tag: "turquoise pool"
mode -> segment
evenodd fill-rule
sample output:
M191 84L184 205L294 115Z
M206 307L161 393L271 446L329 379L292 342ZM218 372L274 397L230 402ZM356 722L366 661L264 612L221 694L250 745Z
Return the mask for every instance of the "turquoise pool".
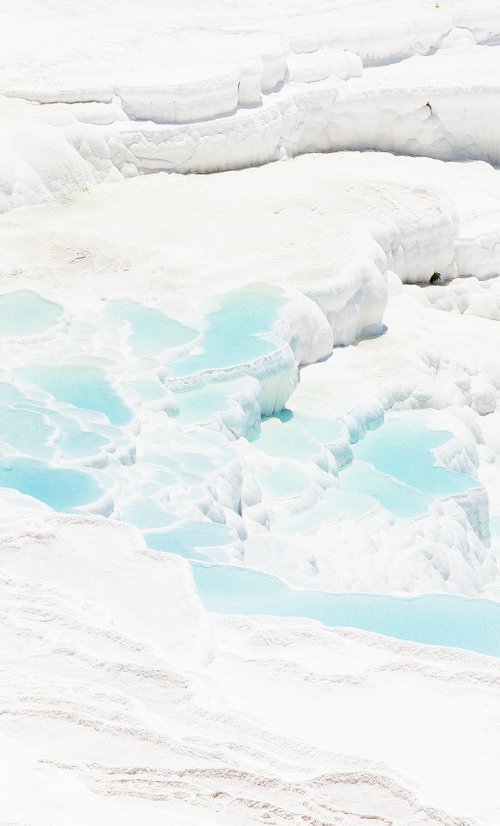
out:
M40 388L53 396L57 401L69 404L84 410L91 410L104 414L112 425L121 426L128 424L131 419L131 413L103 370L97 367L85 365L33 365L21 369L17 371L18 376L27 384Z
M171 366L171 375L178 378L190 376L208 370L224 368L247 363L259 357L272 352L282 345L281 341L271 334L280 309L284 303L284 297L281 291L264 285L259 285L244 290L226 294L221 301L219 307L207 316L207 324L203 337L200 354L191 355L177 361Z
M170 530L156 533L150 532L144 535L146 543L151 549L169 552L182 556L191 560L197 560L210 559L210 551L218 550L223 552L224 557L228 556L235 540L234 533L225 525L208 521L204 522L188 522Z
M233 399L244 393L249 381L248 377L240 377L226 381L212 381L195 388L183 391L177 391L173 393L176 402L179 408L178 419L181 424L188 425L205 423L214 418L217 414L226 412L231 409Z
M353 447L354 457L372 465L380 472L392 477L401 483L432 497L446 496L464 492L472 487L478 487L478 482L469 476L437 465L433 450L448 441L451 435L449 432L432 430L425 426L419 417L409 411L393 417L387 417L383 425L375 430L367 432L362 440Z
M10 337L17 336L27 336L41 333L49 329L62 316L62 308L57 304L46 299L31 291L15 291L8 293L0 294L0 336Z
M198 333L192 329L167 316L158 309L145 306L137 302L129 300L118 300L109 302L106 307L106 314L127 321L130 326L129 343L134 354L138 356L156 356L165 350L183 345L197 337Z
M58 511L65 512L71 511L96 502L102 497L104 492L98 483L90 474L75 470L63 468L56 468L35 460L14 457L0 459L0 487L8 487L35 498L43 502Z
M192 566L195 583L202 600L208 610L226 614L265 615L312 618L332 627L350 627L424 644L468 649L479 653L500 656L500 604L491 600L443 595L431 595L408 598L366 594L348 593L339 594L291 589L283 581L255 570L241 567L193 562Z

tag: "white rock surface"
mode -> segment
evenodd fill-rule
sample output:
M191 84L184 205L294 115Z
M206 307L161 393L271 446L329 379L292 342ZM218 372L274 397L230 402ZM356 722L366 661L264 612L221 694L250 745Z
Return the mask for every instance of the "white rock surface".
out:
M492 0L472 4L461 0L374 3L368 0L352 5L312 0L294 6L279 0L271 4L253 3L244 9L222 1L207 9L194 3L165 5L156 0L136 8L124 0L109 5L54 1L50 10L31 0L24 0L2 14L3 56L0 65L0 99L3 139L14 155L4 155L0 175L3 208L38 202L99 181L151 171L209 172L255 165L310 151L368 149L452 159L499 161L498 116L500 89L498 82L500 15ZM43 158L33 149L44 136Z

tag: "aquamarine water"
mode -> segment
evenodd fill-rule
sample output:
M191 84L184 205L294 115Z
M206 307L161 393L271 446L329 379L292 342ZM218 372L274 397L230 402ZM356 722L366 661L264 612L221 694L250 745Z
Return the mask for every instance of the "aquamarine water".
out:
M53 435L53 429L47 422L46 418L41 411L34 411L20 407L5 406L0 403L0 442L8 445L16 451L27 454L36 458L48 458L53 452L49 445L49 440Z
M450 436L449 432L431 430L423 425L416 417L410 413L403 416L388 417L382 427L367 433L364 438L353 447L354 458L370 463L378 470L398 480L402 483L433 497L462 493L471 488L478 486L478 482L469 476L438 466L432 450L449 440Z
M104 492L95 479L89 474L72 469L52 467L45 463L29 459L14 457L0 458L0 487L5 487L13 489L42 501L57 511L66 512L97 502L102 496Z
M75 428L67 428L60 431L58 445L63 453L69 458L75 459L95 456L100 453L103 449L109 449L111 445L110 441L103 436L91 431L79 430Z
M272 417L262 420L260 433L253 441L256 447L271 456L278 457L285 457L300 460L312 459L321 452L322 446L319 442L310 437L291 420L287 422L281 421L279 417Z
M21 403L27 401L26 396L17 388L15 386L4 381L0 381L0 402L6 404L12 404Z
M350 627L423 644L462 648L500 657L500 604L491 600L443 595L431 595L409 598L353 593L332 594L323 592L292 590L281 580L257 571L241 567L194 562L192 566L197 589L208 610L223 614L267 615L311 618L331 627Z
M165 388L157 379L156 381L149 379L143 379L128 383L127 386L139 395L143 402L157 401L165 397Z
M194 339L198 334L195 330L178 322L157 309L145 306L137 302L129 300L109 301L106 307L107 314L126 321L130 324L131 330L129 337L130 346L135 356L155 356L168 349L179 347Z
M217 548L226 548L226 556L234 543L235 538L234 534L226 525L207 521L201 522L188 522L167 532L151 533L145 534L145 540L148 546L154 550L165 551L179 555L192 560L211 558L209 553L202 551Z
M17 375L26 383L37 387L51 394L57 401L69 404L84 410L91 410L104 414L113 425L122 426L128 424L131 419L131 413L103 370L93 366L73 364L71 365L32 365L18 370Z
M231 408L232 398L244 390L248 380L245 376L225 381L213 381L192 389L174 392L174 397L179 409L178 418L179 422L186 425L199 424L209 421L219 413L223 413Z
M306 534L323 525L343 519L356 520L367 514L377 507L378 501L373 497L343 489L334 488L327 489L322 497L314 505L299 513L289 515L273 521L273 531L279 535L298 534Z
M277 498L283 498L296 497L312 486L312 483L302 469L290 463L283 463L282 465L267 473L258 475L258 481L262 488L270 495Z
M341 484L343 490L364 494L378 501L381 506L399 517L408 518L424 515L434 498L419 490L403 483L396 477L381 472L371 465L364 461L354 460L352 465L342 471L341 476Z
M120 516L121 520L133 525L144 530L160 528L166 528L173 524L177 520L177 516L170 511L162 507L154 499L145 499L129 505L129 506L121 511Z
M206 317L207 324L203 337L200 353L185 357L175 362L171 367L171 375L178 378L197 374L203 371L225 368L246 363L274 351L284 343L271 333L285 300L281 291L265 285L261 285L225 295L217 308Z
M329 419L322 417L313 417L298 413L288 408L285 408L274 417L286 424L291 424L306 434L310 438L323 445L331 445L336 443L342 436L342 428L340 423L335 419Z
M27 291L17 291L8 293L0 294L0 336L10 337L15 336L28 336L41 333L49 329L62 316L62 308L57 304L42 297L35 292Z

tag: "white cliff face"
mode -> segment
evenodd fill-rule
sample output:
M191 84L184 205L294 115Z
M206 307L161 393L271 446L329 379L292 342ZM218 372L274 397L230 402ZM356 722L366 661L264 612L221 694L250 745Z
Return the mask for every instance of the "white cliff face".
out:
M373 824L497 826L500 807L496 778L498 746L500 475L498 470L500 183L497 125L500 14L492 2L269 2L200 4L54 3L49 7L25 0L0 15L0 495L0 583L3 599L0 737L5 789L0 796L0 821L17 826L65 823L280 824Z
M450 160L484 160L496 164L500 156L495 114L499 101L497 40L500 33L500 14L491 0L473 4L459 2L379 3L336 4L306 3L299 12L287 3L257 4L246 10L221 3L210 9L149 2L146 9L118 1L104 8L99 4L55 3L49 13L31 0L2 15L5 49L0 71L0 94L4 150L1 177L2 209L43 201L89 184L154 171L209 172L253 166L308 152L349 149L378 150ZM20 39L18 21L31 20ZM43 31L43 44L34 34Z

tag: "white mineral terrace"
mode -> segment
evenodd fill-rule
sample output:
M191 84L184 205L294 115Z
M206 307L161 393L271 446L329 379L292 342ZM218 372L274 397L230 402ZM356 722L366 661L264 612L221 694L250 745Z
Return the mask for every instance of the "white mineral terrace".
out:
M0 826L500 826L500 6L491 0L146 0L19 0L0 10Z

